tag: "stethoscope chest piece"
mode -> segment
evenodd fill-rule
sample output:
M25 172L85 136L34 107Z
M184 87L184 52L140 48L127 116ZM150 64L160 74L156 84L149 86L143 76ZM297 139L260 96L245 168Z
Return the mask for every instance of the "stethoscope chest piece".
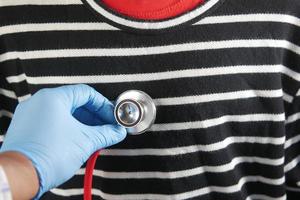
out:
M119 95L115 102L114 114L115 118L118 123L126 128L128 134L135 135L143 133L149 129L154 122L156 117L156 107L154 102L150 96L144 92L139 90L128 90Z

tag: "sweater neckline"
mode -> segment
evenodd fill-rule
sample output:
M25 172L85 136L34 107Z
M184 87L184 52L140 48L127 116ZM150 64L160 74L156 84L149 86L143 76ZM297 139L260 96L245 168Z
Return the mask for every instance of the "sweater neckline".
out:
M98 0L81 0L83 3L89 9L98 17L102 20L115 27L119 29L124 30L142 33L158 33L176 29L190 25L200 20L206 16L218 7L224 0L206 0L202 3L197 6L193 9L175 17L169 18L168 19L154 20L136 19L116 12L105 5L102 1Z
M177 16L193 9L200 4L204 3L204 0L164 0L159 2L151 0L101 0L105 5L116 12L136 19L153 20L161 20L171 18Z

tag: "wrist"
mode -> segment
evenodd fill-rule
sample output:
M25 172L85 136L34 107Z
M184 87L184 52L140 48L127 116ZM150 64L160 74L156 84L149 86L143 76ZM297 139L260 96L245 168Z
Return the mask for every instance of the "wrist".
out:
M14 200L25 199L30 199L34 197L37 193L39 189L39 181L37 172L31 161L26 156L21 153L13 151L8 151L0 154L0 164L3 168L6 174L9 184L12 195Z

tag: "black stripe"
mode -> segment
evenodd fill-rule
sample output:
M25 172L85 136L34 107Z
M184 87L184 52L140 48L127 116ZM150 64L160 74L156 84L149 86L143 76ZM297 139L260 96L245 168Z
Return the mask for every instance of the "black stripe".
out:
M264 173L266 169L256 164L241 164L236 167L235 172L231 171L223 173L208 173L191 176L183 178L179 178L171 180L169 179L108 179L94 176L93 181L93 187L101 190L104 192L111 194L128 194L132 193L139 194L147 193L166 194L174 194L176 188L176 193L185 192L205 187L208 185L213 186L219 186L224 187L234 185L236 185L239 179L244 176L254 176L259 175L268 178L268 174ZM267 193L271 196L282 196L285 192L278 186L272 186L262 183L255 182L252 184L257 185L262 184L268 188ZM82 182L83 176L75 176L74 178L63 185L59 188L65 189L72 188L76 187L76 182ZM260 190L256 187L252 187L255 188L252 193L264 193L263 190ZM271 192L272 188L278 191L275 193ZM277 178L282 178L282 175ZM222 181L227 179L227 182ZM251 183L249 181L246 185ZM246 190L249 190L248 186ZM169 187L172 185L173 188Z
M285 149L285 165L289 163L300 155L300 153L299 142L298 142L294 144L289 147L290 148ZM298 168L297 172L299 170Z
M263 0L265 1L257 0L234 0L232 1L225 1L221 8L222 9L217 9L214 13L214 15L221 15L228 14L226 15L241 14L262 13L278 13L289 14L299 16L299 11L300 5L298 0L277 1L271 0Z
M255 170L253 166L249 167L245 167L241 164L234 172L222 173L219 174L209 173L193 176L171 180L165 179L123 179L119 180L99 178L100 177L94 177L94 185L97 185L99 189L106 193L113 194L128 194L132 193L143 194L151 193L162 194L171 194L185 192L202 188L209 186L227 187L232 185L236 185L241 177L256 174ZM250 182L245 183L247 190L252 187L253 188L252 192L268 194L274 197L282 196L284 193L284 191L281 184L280 186L266 184L257 182L252 183ZM265 186L262 188L256 186ZM225 182L222 180L228 180ZM251 187L248 186L251 183Z
M17 51L32 50L49 49L62 49L66 48L70 49L91 48L120 48L143 47L157 46L196 42L217 41L243 39L270 39L279 40L284 39L299 45L300 43L296 36L300 34L300 28L295 28L289 24L270 22L252 22L250 23L230 23L206 25L197 25L181 31L173 32L169 34L155 35L149 37L149 35L142 35L137 38L136 35L125 32L117 31L63 31L32 32L4 35L3 38L3 42L10 44L5 51Z
M11 85L7 82L5 76L4 78L3 74L0 74L0 88L3 89L7 90L11 90ZM2 67L1 64L0 67Z
M286 191L287 195L287 199L290 200L296 200L300 199L300 192L288 191L289 190Z
M280 83L278 80L278 74L255 74L255 76L252 74L241 74L237 75L224 75L209 77L204 77L186 78L158 81L136 82L117 83L99 84L89 84L106 97L111 100L115 100L119 94L127 90L132 89L142 90L148 94L154 99L158 98L173 97L194 95L209 94L223 92L230 92L242 90L272 90L281 88ZM61 84L57 84L33 85L29 84L31 91L34 92L38 91L39 89L58 86ZM11 85L17 85L17 83Z
M228 115L236 115L259 114L280 114L284 112L283 106L281 108L282 98L273 98L253 97L255 98L244 99L240 99L226 100L211 102L190 104L171 106L157 106L157 116L155 122L158 124L163 123L167 123L195 121L199 121L217 118ZM9 98L0 95L0 102L1 100L6 104L2 106L12 111L17 104L16 100L12 100Z
M95 22L100 20L97 18L87 9L82 5L40 5L36 6L32 5L25 5L23 6L0 7L0 13L1 19L0 26L19 24L28 23L41 23L62 22ZM22 17L20 17L20 13L22 13Z
M1 104L0 108L1 108L8 111L13 113L17 104L18 104L18 101L15 99L10 98L5 96L1 94L0 95L0 103L1 101L0 106Z
M296 94L300 86L300 82L284 74L282 77L282 86L283 92L289 95L290 95L293 99ZM288 110L287 111L288 113Z
M180 147L184 146L202 144L202 145L216 143L222 141L228 137L241 136L273 137L283 137L284 129L282 126L282 123L274 123L270 122L266 127L266 123L262 122L238 123L234 123L232 122L204 129L191 129L174 131L154 132L146 132L145 134L137 135L133 136L129 135L122 142L112 146L108 149L128 149L151 148L165 148ZM242 131L237 130L244 130Z
M0 119L0 135L4 135L6 132L11 120L11 118L5 116L1 116Z
M233 100L219 101L204 103L194 104L190 104L174 106L159 106L157 109L157 117L155 123L159 124L164 123L185 122L200 121L210 119L217 118L228 115L240 115L261 113L265 114L279 114L284 112L282 107L278 106L283 102L281 98L272 99L270 98L251 98L247 99L237 99Z
M299 119L296 119L298 120L292 122L285 125L286 129L285 133L286 135L286 140L290 140L289 139L294 137L298 135L299 135L300 126ZM297 95L294 99L293 103L288 107L287 114L287 119L293 115L298 113L299 111L300 97L298 96Z
M273 146L275 145L263 144L237 143L230 145L224 149L221 149L217 151L207 152L200 151L192 153L179 155L169 156L108 156L104 155L99 157L96 164L96 169L101 169L107 171L125 172L129 171L133 172L138 171L174 171L186 169L195 168L201 166L217 166L230 163L234 157L241 157L245 156L254 157L256 156L264 158L276 159L280 159L283 155L282 145ZM275 172L276 166L263 165L267 168L271 170L270 177L278 177ZM269 170L265 173L269 173Z
M281 56L285 52L281 49L271 48L234 48L232 49L206 50L202 51L181 52L177 53L154 55L121 57L117 56L111 57L83 57L61 58L52 58L21 60L10 60L2 63L3 67L7 72L7 76L17 75L18 70L16 69L20 62L22 62L23 69L28 76L67 75L76 75L119 74L161 72L171 70L196 69L203 69L211 67L216 67L240 65L273 65L282 63ZM296 55L290 59L295 58L295 62L299 62L299 56ZM289 55L293 53L285 53Z
M29 88L28 83L26 81L22 81L17 84L12 84L10 85L14 88L13 89L18 97L23 97L21 96L27 95L32 93L31 88Z

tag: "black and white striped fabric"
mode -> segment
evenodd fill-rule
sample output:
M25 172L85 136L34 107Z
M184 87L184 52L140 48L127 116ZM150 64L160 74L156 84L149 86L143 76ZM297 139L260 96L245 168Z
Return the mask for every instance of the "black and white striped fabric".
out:
M120 93L130 89L143 90L154 98L158 108L157 119L151 130L144 134L136 136L129 136L121 143L102 151L94 172L93 194L95 199L121 200L126 199L158 199L162 200L175 199L227 200L240 199L262 199L269 200L300 199L300 146L300 90L300 0L208 0L202 5L189 12L178 17L162 21L141 21L122 16L109 10L98 1L90 0L0 0L0 114L1 132L5 133L16 106L19 102L28 98L38 90L47 87L54 87L65 84L85 83L90 85L109 99L114 100ZM44 195L43 199L82 199L84 167L70 181Z

